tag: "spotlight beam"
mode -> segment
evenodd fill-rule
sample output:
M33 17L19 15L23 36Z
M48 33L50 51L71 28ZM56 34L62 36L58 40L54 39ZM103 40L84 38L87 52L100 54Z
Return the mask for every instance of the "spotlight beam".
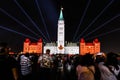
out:
M0 11L7 15L8 16L16 22L21 25L23 25L21 26L25 28L37 36L41 37L40 36L40 35L36 33L25 25L17 19L4 10L1 8L0 7Z
M87 39L85 40L91 39L102 36L112 33L118 31L120 31L120 28L116 29L115 29L105 33L97 35Z
M92 0L89 0L84 11L79 24L74 35L73 40L73 42L80 28L81 24L82 23L86 13L91 1Z
M51 42L50 38L49 33L48 33L46 25L43 17L42 14L41 10L38 3L38 0L35 0L39 13L42 19L43 24L45 28L49 41L50 40Z
M0 26L0 28L8 31L11 32L21 35L25 37L28 37L32 39L37 40L37 39L31 36L18 32L9 28L3 27L5 26Z
M120 16L120 14L116 16L115 16L109 20L107 21L103 24L99 26L92 31L88 33L88 34L84 36L84 38L96 31L103 27L107 24L114 20L115 19Z
M99 13L91 23L87 26L85 30L83 30L83 31L79 36L79 38L78 36L76 40L78 40L84 33L85 32L86 32L91 25L99 18L108 7L112 4L114 0L112 0L103 10Z
M47 40L47 39L40 29L38 27L36 24L27 13L22 7L16 0L14 0L14 1L21 10L32 23L35 27L42 35L46 40Z

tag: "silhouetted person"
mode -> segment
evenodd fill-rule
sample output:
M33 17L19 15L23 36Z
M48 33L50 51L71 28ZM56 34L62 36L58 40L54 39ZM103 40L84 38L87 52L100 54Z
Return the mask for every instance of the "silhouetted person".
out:
M9 56L8 53L9 55L9 48L7 47L7 43L0 43L0 80L18 80L18 73L17 66L17 62L14 58Z
M31 78L32 74L32 64L30 59L29 58L29 53L27 53L22 55L21 54L20 60L21 70L22 80L32 80L32 76Z
M117 59L118 55L115 53L111 52L107 54L107 57L106 64L110 70L118 79L119 80L120 80L120 65L118 64L118 60Z
M40 76L40 80L42 77L42 80L51 80L51 70L53 61L51 55L50 56L50 51L51 50L47 49L45 54L41 54L43 55L39 56L38 60L38 64L40 65L40 72L39 70Z
M94 59L93 59L91 54L88 53L80 58L83 58L81 59L81 63L76 67L77 74L78 76L78 80L95 80L94 77L95 70L94 63Z
M114 74L110 71L106 64L106 58L105 53L102 52L101 54L101 52L97 54L95 61L97 65L100 72L100 80L117 80L117 79Z

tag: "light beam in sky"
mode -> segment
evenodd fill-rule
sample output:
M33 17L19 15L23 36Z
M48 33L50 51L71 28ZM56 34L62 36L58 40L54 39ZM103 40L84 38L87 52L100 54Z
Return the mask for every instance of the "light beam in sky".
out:
M25 28L34 34L39 37L42 37L40 35L36 33L32 30L29 28L24 24L14 17L7 12L1 8L0 9L1 13L2 12L8 16L16 22L22 26L20 27L24 27Z
M115 1L113 0L111 1L110 2L98 15L93 19L93 21L84 29L86 30L82 30L84 31L75 39L78 40L84 33L84 32L88 30L88 28L90 28L93 23L103 14L103 12Z
M21 35L25 37L32 38L30 39L39 40L31 36L21 33L11 29L4 26L0 26L0 28L14 33Z
M103 36L114 32L120 31L120 28L119 28L112 30L105 33L101 34L88 38L86 38L86 40L90 39L88 40L93 39L94 39L94 38Z
M20 9L26 16L32 23L35 27L41 34L46 40L48 40L41 30L40 30L36 24L27 13L19 3L15 0L14 1L16 4Z
M37 6L39 13L42 19L43 24L45 28L49 41L51 41L49 34L47 30L47 29L43 16L40 8L38 2L38 0L35 0L35 2Z
M84 18L87 11L90 4L91 0L89 0L83 13L82 17L81 17L79 25L78 24L77 28L73 37L73 42L75 40L75 36L76 37L79 30Z
M107 24L109 23L120 16L120 14L118 15L117 15L107 21L103 24L99 26L92 31L87 34L88 35L83 36L84 38L96 31L103 27Z

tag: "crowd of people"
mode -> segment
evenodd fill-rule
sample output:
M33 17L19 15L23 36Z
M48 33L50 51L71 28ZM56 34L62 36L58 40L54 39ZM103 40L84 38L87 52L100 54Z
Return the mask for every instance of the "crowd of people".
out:
M106 53L100 52L95 54L87 53L85 54L87 55L81 55L75 54L77 55L61 54L50 54L50 50L48 49L47 48L46 53L39 55L27 53L23 54L11 55L7 54L9 53L9 49L5 43L1 43L0 46L0 80L120 80L120 64L118 61L120 60L120 56L117 54L112 52Z

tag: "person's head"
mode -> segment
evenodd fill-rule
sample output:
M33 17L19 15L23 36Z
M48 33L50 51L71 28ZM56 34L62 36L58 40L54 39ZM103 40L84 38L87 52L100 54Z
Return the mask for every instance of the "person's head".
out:
M8 46L7 48L7 43L3 42L1 42L0 45L0 54L8 54L9 50Z
M86 54L82 56L81 63L82 66L89 66L94 65L94 59L92 54L88 53L86 53Z
M50 49L47 49L46 52L46 54L50 54Z
M95 63L105 62L106 61L106 57L105 53L101 52L100 52L96 54L95 57Z
M118 55L117 54L113 52L109 52L107 55L107 64L112 65L118 65L118 60L117 59Z
M29 53L26 53L25 56L28 57L29 57Z

